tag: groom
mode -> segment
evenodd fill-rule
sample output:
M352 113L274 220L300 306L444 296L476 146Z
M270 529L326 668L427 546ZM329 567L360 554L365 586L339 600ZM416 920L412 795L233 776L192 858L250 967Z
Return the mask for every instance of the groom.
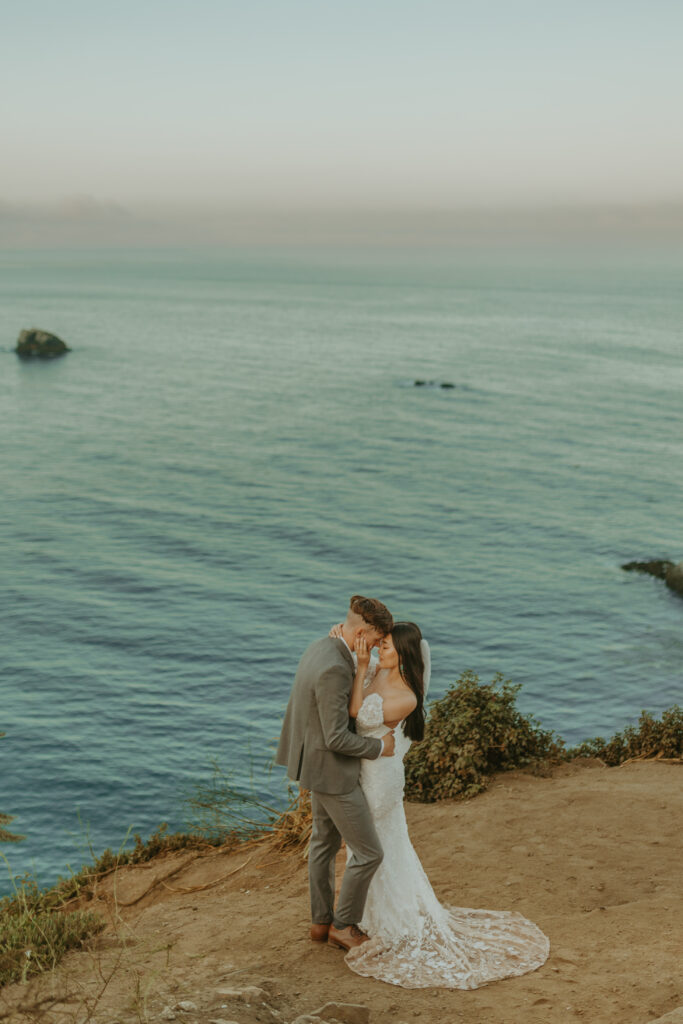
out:
M309 879L312 921L311 938L349 950L368 939L356 925L361 920L369 884L384 855L363 793L359 784L360 760L394 755L394 731L381 739L356 735L348 710L355 669L352 653L360 636L364 637L370 649L392 630L394 620L386 607L377 600L356 595L352 597L340 639L326 637L312 643L301 658L286 712L275 763L287 767L289 777L311 791L313 825L309 853ZM335 857L344 838L353 853L345 871L336 912L334 908Z

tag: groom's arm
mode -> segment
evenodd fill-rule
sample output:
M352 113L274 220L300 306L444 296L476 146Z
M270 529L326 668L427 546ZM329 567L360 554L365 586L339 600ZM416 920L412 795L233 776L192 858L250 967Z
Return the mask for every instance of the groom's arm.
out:
M324 672L315 682L314 690L325 743L327 748L334 752L348 756L375 759L380 756L383 746L381 739L360 736L349 729L349 690L347 674L341 666L333 666Z

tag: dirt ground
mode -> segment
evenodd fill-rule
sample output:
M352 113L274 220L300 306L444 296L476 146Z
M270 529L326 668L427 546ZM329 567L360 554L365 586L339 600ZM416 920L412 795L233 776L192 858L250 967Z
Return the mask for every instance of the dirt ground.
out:
M455 1024L568 1024L645 1024L683 1005L683 766L648 761L608 769L597 762L576 762L556 768L550 778L519 772L500 774L485 793L468 802L406 805L412 840L437 894L445 902L462 906L517 910L538 924L551 939L550 959L538 971L473 990L406 990L355 975L345 965L343 952L308 940L307 867L300 854L279 854L265 844L198 856L189 850L159 858L147 865L122 869L101 883L95 905L107 916L107 928L89 950L70 953L52 973L0 990L0 1020L13 1022L124 1024L172 1019L189 1022L289 1022L331 1000L369 1006L371 1024ZM262 989L247 1002L226 992L251 985ZM173 1010L179 1001L190 1001L195 1009Z

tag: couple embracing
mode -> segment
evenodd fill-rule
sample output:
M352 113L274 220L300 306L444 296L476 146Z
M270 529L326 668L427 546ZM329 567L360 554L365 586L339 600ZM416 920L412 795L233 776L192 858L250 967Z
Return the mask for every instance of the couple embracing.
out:
M422 740L424 731L424 699L430 681L430 649L414 622L394 622L390 612L379 600L354 595L344 622L309 647L300 660L282 730L275 763L287 767L289 777L311 791L313 823L308 862L312 924L311 938L346 950L346 964L357 973L408 988L437 987L472 989L498 979L533 971L547 960L550 942L537 926L518 913L440 905L411 843L403 805L404 758L412 742ZM347 862L335 910L335 859L344 839Z

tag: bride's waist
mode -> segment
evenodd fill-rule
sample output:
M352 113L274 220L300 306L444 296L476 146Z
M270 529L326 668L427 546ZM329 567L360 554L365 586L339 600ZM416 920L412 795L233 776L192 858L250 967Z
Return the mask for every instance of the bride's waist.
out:
M382 739L391 731L387 726L383 725L367 730L362 730L364 731L357 730L359 735L361 735L365 738L375 738Z

